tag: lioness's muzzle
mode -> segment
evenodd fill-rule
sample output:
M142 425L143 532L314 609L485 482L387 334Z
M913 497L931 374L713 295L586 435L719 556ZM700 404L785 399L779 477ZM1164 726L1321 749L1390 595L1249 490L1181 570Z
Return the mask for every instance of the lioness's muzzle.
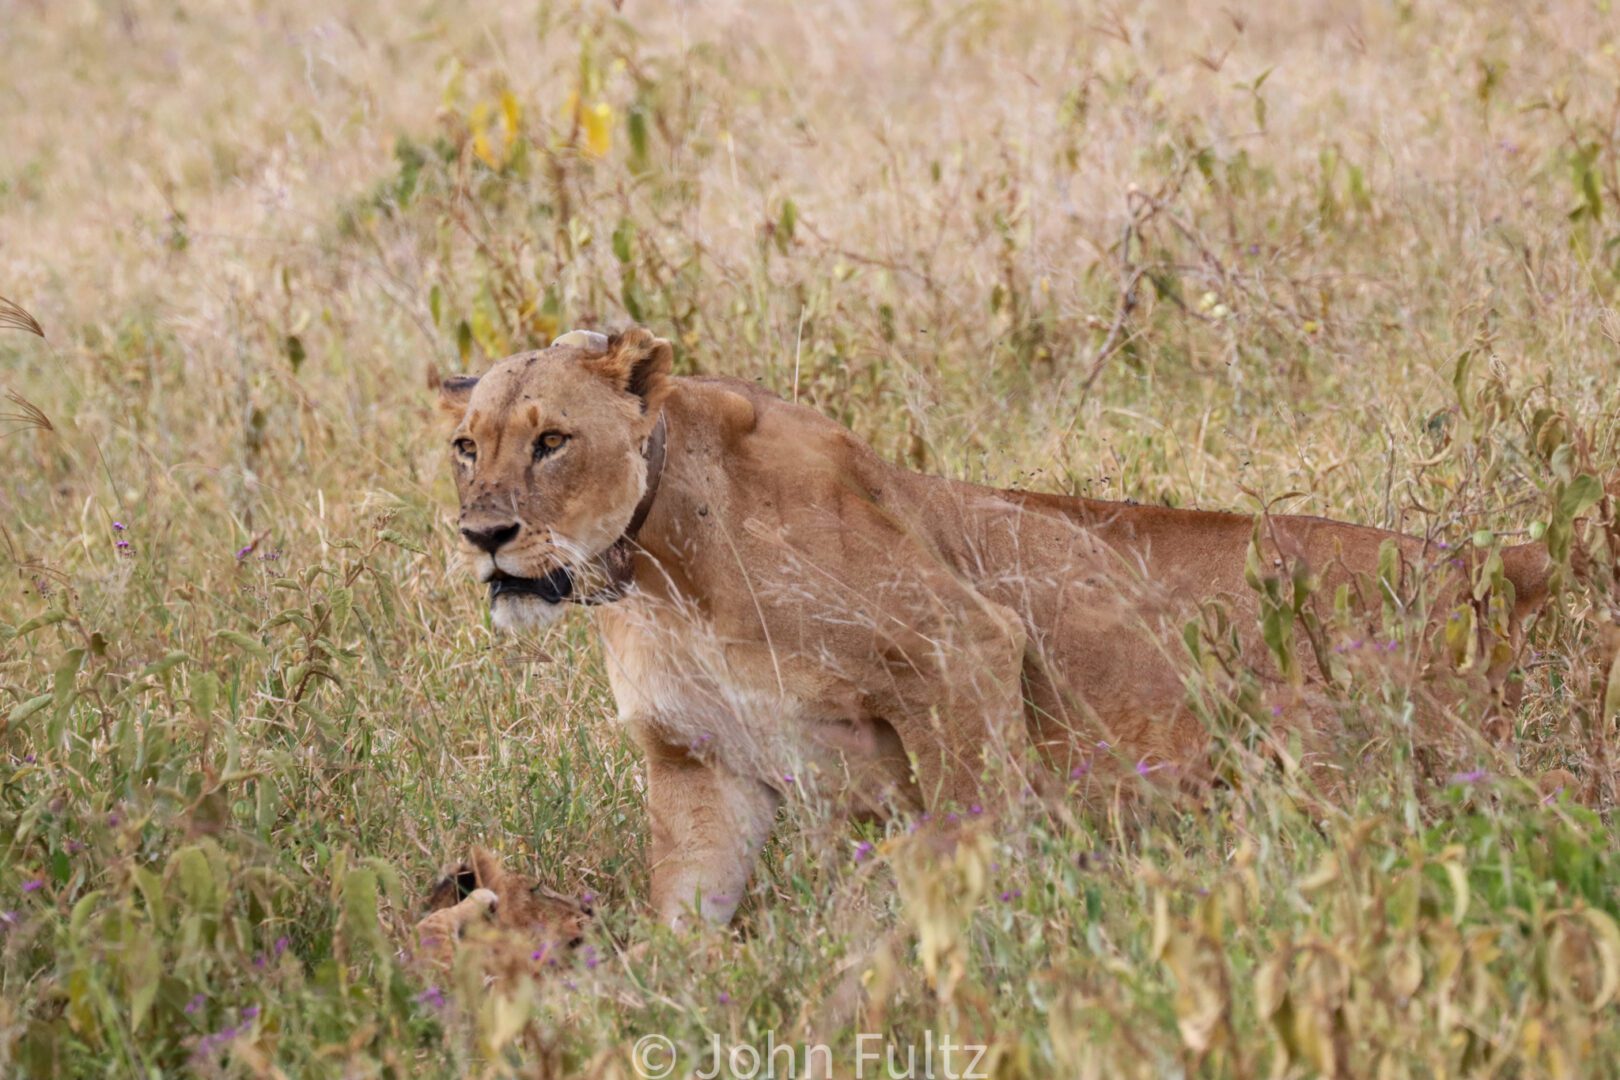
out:
M533 596L547 603L556 604L566 600L573 592L573 576L566 567L559 567L544 577L537 579L517 577L498 573L488 581L491 602L503 595L526 595Z

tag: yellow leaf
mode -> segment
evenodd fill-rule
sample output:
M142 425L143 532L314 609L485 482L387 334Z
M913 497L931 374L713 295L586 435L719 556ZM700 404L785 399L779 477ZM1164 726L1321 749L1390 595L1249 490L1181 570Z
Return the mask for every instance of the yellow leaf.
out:
M498 1053L520 1033L529 1021L533 996L533 983L523 980L510 995L497 993L488 1000L481 1014L481 1025L488 1052L493 1055Z
M449 73L443 89L441 103L443 108L448 111L456 111L463 91L465 70L459 60L452 60Z
M1596 948L1601 970L1601 982L1590 1007L1595 1012L1603 1009L1620 995L1620 926L1607 913L1595 908L1585 908L1582 913L1594 931Z
M503 158L508 157L521 129L521 106L515 96L509 89L502 93L501 100Z
M1470 892L1466 869L1456 862L1446 861L1443 866L1454 890L1453 921L1459 925L1463 922L1469 906Z
M605 102L600 102L584 112L582 119L585 135L585 144L587 152L594 157L604 157L609 153L612 143L612 127L614 114L611 105Z
M1338 882L1341 876L1338 858L1331 852L1322 857L1315 870L1298 884L1299 891L1307 896L1324 889Z
M468 121L473 140L473 149L476 156L492 169L500 169L501 162L497 159L489 135L492 107L489 102L479 102L471 111Z

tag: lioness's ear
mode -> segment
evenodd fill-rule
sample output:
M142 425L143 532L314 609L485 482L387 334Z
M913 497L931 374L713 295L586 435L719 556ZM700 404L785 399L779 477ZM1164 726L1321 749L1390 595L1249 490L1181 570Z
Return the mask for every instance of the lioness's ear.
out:
M613 382L617 387L642 399L644 413L656 412L671 389L670 377L674 351L668 341L656 337L646 329L637 327L608 338L606 354L586 361L589 368Z
M439 407L458 423L465 413L474 388L478 381L478 376L455 376L444 379L439 385Z

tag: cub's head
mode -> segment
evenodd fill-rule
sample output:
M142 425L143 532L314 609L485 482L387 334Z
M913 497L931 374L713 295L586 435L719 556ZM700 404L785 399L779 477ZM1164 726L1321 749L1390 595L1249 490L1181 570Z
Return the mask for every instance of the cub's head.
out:
M608 549L625 531L648 483L645 447L670 386L671 345L637 327L612 337L581 331L566 334L548 349L508 357L480 377L453 377L441 385L441 404L456 420L449 447L460 503L460 536L465 562L480 581L490 584L493 621L504 630L548 623L560 614L585 564Z

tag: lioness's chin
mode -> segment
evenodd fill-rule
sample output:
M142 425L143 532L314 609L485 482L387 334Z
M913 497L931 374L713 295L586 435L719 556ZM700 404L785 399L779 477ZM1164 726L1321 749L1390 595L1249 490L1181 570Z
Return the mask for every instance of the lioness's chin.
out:
M516 633L524 630L544 628L552 624L565 613L565 605L558 603L549 603L531 595L501 595L492 600L492 623L499 630L510 633Z

